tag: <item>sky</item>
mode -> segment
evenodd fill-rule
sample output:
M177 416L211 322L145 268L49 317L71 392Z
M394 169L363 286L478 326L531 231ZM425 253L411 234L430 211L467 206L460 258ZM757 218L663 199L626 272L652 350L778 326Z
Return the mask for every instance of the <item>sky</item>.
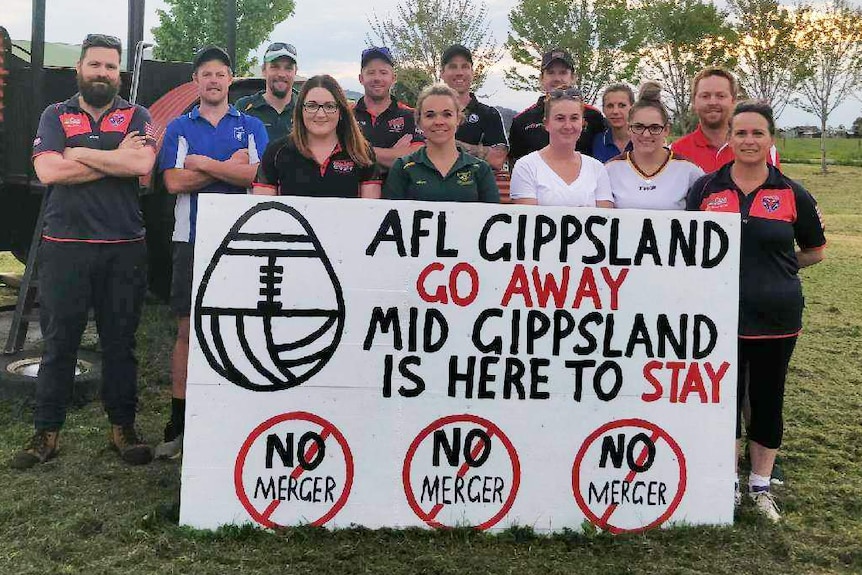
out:
M277 25L270 37L258 50L258 56L262 56L263 48L271 41L286 41L297 46L299 61L299 74L306 77L326 72L337 78L344 88L362 92L358 79L360 53L366 45L366 34L370 31L367 21L372 9L382 18L394 12L399 0L375 0L371 2L358 2L354 0L329 0L325 3L297 0L294 16ZM87 33L96 32L116 35L125 41L127 33L127 3L123 0L47 0L46 41L79 44ZM488 103L520 110L534 103L538 94L511 90L504 84L503 71L514 64L507 54L492 70L480 93ZM32 0L0 0L0 24L8 29L13 39L30 39ZM508 13L517 4L516 0L487 0L491 32L499 45L505 41L508 29ZM862 115L862 100L850 98L831 115L829 124L850 126L855 118ZM781 126L820 124L814 116L788 106L777 122ZM158 24L157 9L166 9L165 2L161 0L146 0L145 41L153 42L150 29Z

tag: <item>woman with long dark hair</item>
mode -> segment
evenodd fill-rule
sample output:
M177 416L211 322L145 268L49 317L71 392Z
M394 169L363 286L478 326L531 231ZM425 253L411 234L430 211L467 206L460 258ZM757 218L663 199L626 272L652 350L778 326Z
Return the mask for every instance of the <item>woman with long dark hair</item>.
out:
M331 75L317 75L305 81L294 110L293 130L287 136L270 143L261 161L252 193L264 195L294 195L324 197L353 197L380 198L381 183L373 152L354 117L342 88Z

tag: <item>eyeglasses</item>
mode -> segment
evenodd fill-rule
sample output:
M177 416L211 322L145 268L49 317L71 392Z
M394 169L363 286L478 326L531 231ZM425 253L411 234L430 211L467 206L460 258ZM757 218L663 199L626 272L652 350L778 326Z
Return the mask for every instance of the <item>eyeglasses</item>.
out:
M339 109L337 102L328 102L320 103L309 101L302 105L304 111L311 115L315 115L321 108L327 116L336 113Z
M564 89L557 89L553 90L548 93L548 98L552 100L563 99L582 100L583 96L581 91L576 88L566 88Z
M390 60L394 60L394 59L390 51L387 47L377 47L373 46L363 50L361 54L361 60L363 60L370 54L374 53L383 55Z
M293 45L281 42L277 42L272 44L266 49L266 53L279 51L284 50L296 54L296 49Z
M645 125L643 124L638 123L629 125L629 129L632 133L636 134L641 135L648 131L650 135L658 135L662 133L665 129L666 125L656 124Z
M114 36L102 34L88 34L82 44L82 48L85 49L93 47L121 48L122 46L120 39Z

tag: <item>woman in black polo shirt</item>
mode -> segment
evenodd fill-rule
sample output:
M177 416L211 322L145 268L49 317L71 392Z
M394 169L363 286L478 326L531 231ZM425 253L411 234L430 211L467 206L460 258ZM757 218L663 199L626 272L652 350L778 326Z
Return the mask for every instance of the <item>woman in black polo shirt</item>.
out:
M293 195L323 197L366 198L380 198L381 184L372 149L364 137L348 105L344 92L334 78L328 75L317 75L305 81L294 110L293 130L287 136L270 143L261 160L252 193L263 195Z
M499 192L493 172L487 163L460 150L456 146L455 135L463 116L456 92L444 84L437 83L425 88L419 95L416 108L417 122L426 139L425 146L406 156L396 159L387 177L382 196L387 199L405 199L431 201L483 202L499 203Z
M801 326L803 299L798 270L822 261L825 242L823 228L814 198L800 185L785 176L766 161L774 141L775 125L771 108L760 102L741 102L732 115L729 145L736 160L701 178L688 190L687 205L688 210L740 213L742 217L738 378L737 438L741 437L740 413L747 390L751 413L748 435L751 464L748 493L758 510L773 521L780 520L779 511L769 490L772 468L783 434L782 413L786 373Z

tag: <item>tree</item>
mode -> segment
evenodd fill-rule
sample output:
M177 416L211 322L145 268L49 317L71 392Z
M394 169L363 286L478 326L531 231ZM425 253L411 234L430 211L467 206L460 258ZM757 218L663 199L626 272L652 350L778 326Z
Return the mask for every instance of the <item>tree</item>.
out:
M602 87L612 82L630 79L637 66L636 52L640 44L640 36L634 24L633 12L629 9L625 0L520 0L508 15L511 29L505 46L518 64L532 68L526 75L514 67L506 71L506 84L513 89L533 91L537 88L541 57L545 51L555 48L565 49L573 56L575 80L588 102L595 101Z
M862 116L856 118L853 123L851 127L854 137L862 137Z
M780 6L777 0L728 0L729 10L735 21L736 40L729 49L737 61L737 69L740 86L747 97L766 101L771 105L776 117L780 116L807 71L802 50L796 40L796 18L787 8Z
M412 68L400 67L397 74L397 80L392 89L392 95L399 101L414 107L420 91L426 86L434 82L434 78L428 75L426 71L418 68Z
M224 0L165 0L169 11L157 10L160 24L152 29L157 44L154 50L155 57L166 60L190 61L198 49L207 44L214 44L224 47L227 41ZM248 55L267 38L277 24L288 18L294 12L294 0L237 0L237 26L235 70L237 74L243 74L257 64Z
M478 89L484 82L490 67L500 60L502 53L496 44L490 29L487 4L470 0L430 0L419 2L407 0L397 6L396 16L379 17L375 12L367 19L372 31L367 37L369 45L383 45L389 48L396 60L398 74L402 75L408 70L416 70L410 73L412 81L421 78L421 71L427 79L439 80L441 65L440 59L444 50L454 44L462 44L472 52L474 67L473 89Z
M692 122L689 108L692 97L691 79L704 67L714 65L732 68L735 61L728 48L733 42L734 34L726 19L727 15L713 5L697 0L642 0L638 11L639 23L644 39L640 53L640 70L642 77L659 80L670 97L669 108L679 128L687 129Z
M799 85L800 98L793 100L794 105L818 118L821 124L821 173L827 173L826 154L826 128L829 116L844 100L862 86L862 10L853 7L845 0L831 0L825 7L817 9L810 7L800 13L797 23L799 34L797 40L804 51L810 74Z

